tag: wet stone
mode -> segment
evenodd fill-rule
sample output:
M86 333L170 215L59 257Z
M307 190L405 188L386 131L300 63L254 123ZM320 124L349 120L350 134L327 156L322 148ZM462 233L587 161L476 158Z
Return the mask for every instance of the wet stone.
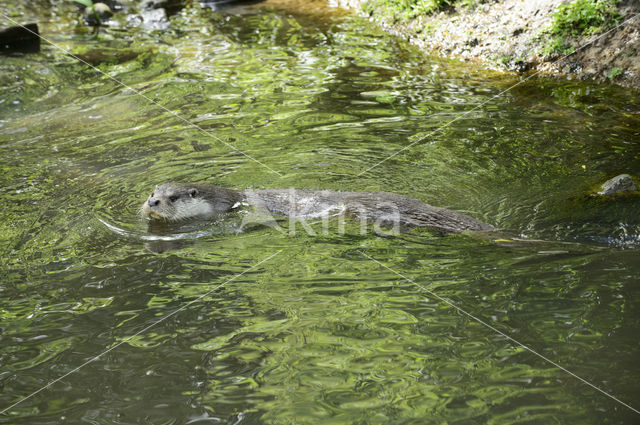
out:
M601 185L601 191L597 194L604 195L609 195L629 191L634 191L638 189L635 183L630 175L626 174L622 174L617 176L610 179Z

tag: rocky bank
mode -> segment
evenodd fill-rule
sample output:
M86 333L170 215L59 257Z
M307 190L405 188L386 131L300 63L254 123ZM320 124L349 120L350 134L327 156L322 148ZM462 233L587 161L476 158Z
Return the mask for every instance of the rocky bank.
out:
M409 21L395 22L393 17L375 9L365 14L372 20L377 22L389 31L408 40L428 52L443 56L483 63L487 67L507 70L526 71L530 70L564 74L570 78L589 79L611 82L640 89L640 2L636 0L623 0L618 3L618 10L622 16L621 25L609 31L587 37L571 39L571 43L579 50L565 58L559 54L551 55L543 54L545 43L544 32L550 26L557 7L569 0L496 0L465 7L461 6L431 15L419 16ZM367 0L330 0L341 7L349 8L363 15Z

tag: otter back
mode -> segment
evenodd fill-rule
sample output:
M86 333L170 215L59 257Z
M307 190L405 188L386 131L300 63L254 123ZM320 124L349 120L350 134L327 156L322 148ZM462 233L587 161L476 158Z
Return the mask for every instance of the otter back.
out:
M245 191L245 197L250 205L257 205L262 204L269 212L286 216L309 218L340 214L344 212L369 221L391 226L397 223L404 227L426 227L432 229L441 234L469 231L490 231L495 230L493 226L457 212L443 208L435 207L407 196L386 192L346 192L325 190L277 189Z

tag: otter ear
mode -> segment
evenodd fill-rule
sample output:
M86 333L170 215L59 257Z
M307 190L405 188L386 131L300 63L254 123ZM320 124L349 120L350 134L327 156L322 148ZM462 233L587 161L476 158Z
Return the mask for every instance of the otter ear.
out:
M198 190L194 188L190 188L188 192L191 197L193 198L197 196L198 192Z

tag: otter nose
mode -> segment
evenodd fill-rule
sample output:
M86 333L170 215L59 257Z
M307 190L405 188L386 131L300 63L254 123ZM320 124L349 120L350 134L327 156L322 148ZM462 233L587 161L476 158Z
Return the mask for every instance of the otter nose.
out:
M150 198L147 203L149 207L154 207L160 204L160 200L154 198Z

